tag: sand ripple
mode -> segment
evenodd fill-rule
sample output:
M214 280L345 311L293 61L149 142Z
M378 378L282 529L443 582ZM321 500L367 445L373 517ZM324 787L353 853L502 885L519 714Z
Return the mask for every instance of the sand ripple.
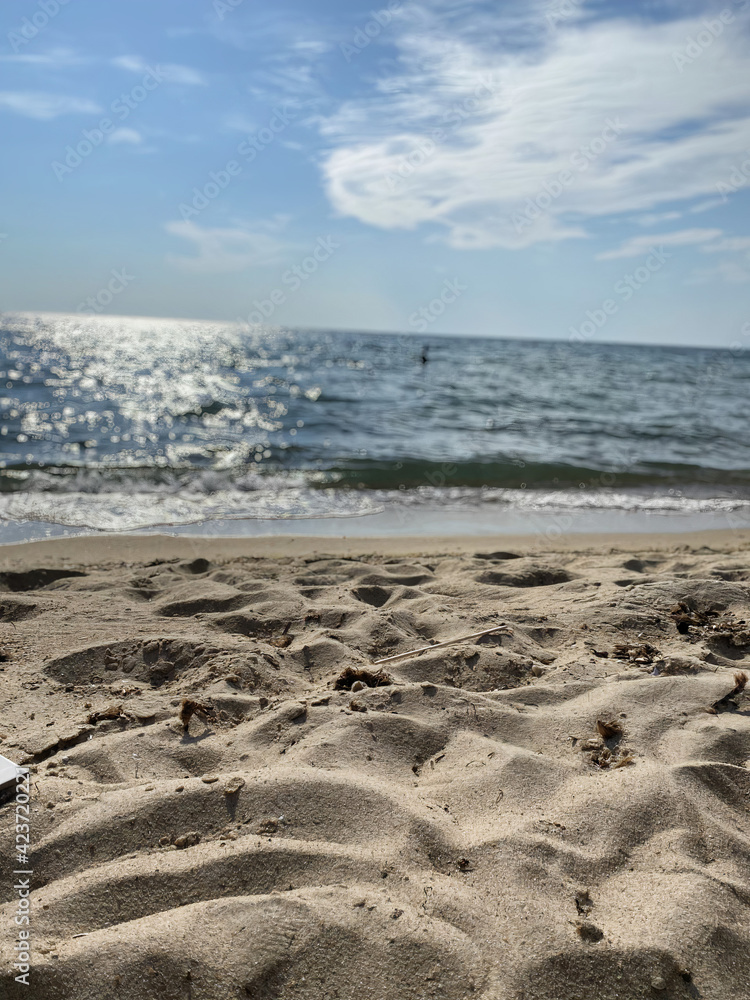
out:
M582 1000L750 997L750 722L744 694L713 708L734 686L734 674L750 663L750 637L741 630L750 594L750 560L745 553L661 548L658 552L488 552L411 557L180 558L59 567L51 550L0 574L4 629L2 752L32 765L34 999L123 997L384 1000ZM492 636L393 664L390 685L335 691L334 682L345 668L501 622L512 624L514 636ZM12 997L10 860L4 851L0 901L0 992ZM713 615L712 624L679 631L672 610L678 601ZM186 732L177 717L184 697L199 704ZM0 839L10 842L10 808L0 808ZM603 741L596 720L614 722L623 731Z

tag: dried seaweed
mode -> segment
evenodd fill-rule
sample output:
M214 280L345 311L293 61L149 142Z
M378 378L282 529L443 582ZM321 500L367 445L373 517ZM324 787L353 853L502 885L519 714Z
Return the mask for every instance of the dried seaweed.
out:
M616 720L606 720L598 719L596 725L598 736L583 740L579 748L583 753L588 753L591 763L601 769L613 769L634 763L635 759L631 751L621 744L624 733L623 727Z
M93 712L88 716L88 723L94 725L101 721L118 719L124 716L123 708L122 704L112 704L99 711Z
M710 707L710 711L714 714L729 710L735 710L739 708L739 703L738 696L743 693L748 682L748 675L743 671L739 671L734 674L735 684L731 691L715 702Z
M583 889L576 893L575 902L579 916L588 916L594 905L588 889Z
M608 740L622 735L623 730L620 724L613 720L608 722L601 720L597 720L596 726L599 734L603 739Z
M650 665L657 658L661 655L659 650L655 647L648 643L630 644L625 643L616 645L611 654L613 658L645 665Z
M723 642L734 647L744 647L750 644L750 631L745 620L738 619L730 612L720 612L710 609L702 611L692 607L685 601L681 601L669 612L676 625L677 631L691 641L702 639Z
M291 644L293 642L294 636L290 635L289 632L291 626L291 622L288 622L284 629L283 633L279 636L268 640L269 644L270 644L277 648L288 648Z
M334 684L334 690L351 690L353 685L358 681L368 687L373 688L390 685L394 683L393 678L384 671L372 671L365 668L358 668L348 667L339 675Z
M186 732L189 727L190 721L195 714L205 722L214 718L214 709L210 706L194 700L190 698L183 698L178 715L179 720Z

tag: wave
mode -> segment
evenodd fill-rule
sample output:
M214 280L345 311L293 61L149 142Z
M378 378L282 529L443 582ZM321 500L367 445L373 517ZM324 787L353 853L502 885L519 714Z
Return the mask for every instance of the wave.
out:
M121 466L74 463L47 465L39 463L33 468L20 464L0 469L0 493L30 492L61 493L165 492L180 491L208 495L223 491L256 492L295 490L304 487L310 490L391 491L417 491L427 489L576 490L682 490L702 493L726 490L734 495L750 497L750 468L731 469L672 463L642 463L636 467L598 467L517 460L445 462L414 458L395 458L388 460L356 459L315 468L295 467L292 447L289 464L245 465L223 469L196 467L186 462L182 467L156 466L150 463Z
M719 486L750 489L750 469L719 469L694 465L667 463L644 463L635 468L610 467L606 468L516 460L501 462L464 461L443 463L419 459L405 459L391 462L356 460L333 466L320 475L318 485L324 487L367 489L418 489L423 486L523 489L529 488L542 489L618 488L671 487L690 485Z
M127 532L159 527L182 526L226 520L289 520L323 518L346 518L378 513L383 509L377 502L348 492L335 494L292 488L284 491L269 490L250 493L221 491L209 495L197 493L111 492L96 494L72 492L61 494L23 492L0 495L0 521L20 523L37 522L105 532Z
M282 489L272 486L252 490L178 491L152 488L145 492L133 484L130 490L91 492L17 492L0 495L0 522L20 524L32 522L105 532L125 532L164 527L175 527L229 521L285 521L306 519L356 518L401 510L451 513L496 512L496 516L511 513L545 516L564 514L590 514L598 512L638 512L656 515L737 515L744 521L750 517L750 497L733 496L687 495L676 488L661 492L603 489L521 489L424 486L414 490L388 490L316 489L286 481Z

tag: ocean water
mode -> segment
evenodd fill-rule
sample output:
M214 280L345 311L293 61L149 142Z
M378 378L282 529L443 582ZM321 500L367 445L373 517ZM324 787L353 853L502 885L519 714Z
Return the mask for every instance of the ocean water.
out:
M387 515L394 524L452 524L457 516L501 530L525 513L543 519L573 513L583 528L603 512L640 512L663 518L707 515L720 527L750 524L750 352L486 339L242 329L235 324L79 316L3 316L0 320L0 542L62 533L171 529L232 523L236 532L261 522L285 533L325 518L343 535L352 528L338 522Z

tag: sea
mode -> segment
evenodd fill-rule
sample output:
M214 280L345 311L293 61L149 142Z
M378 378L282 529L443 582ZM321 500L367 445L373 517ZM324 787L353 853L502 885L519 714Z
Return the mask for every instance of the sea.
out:
M78 315L1 314L0 327L0 543L82 534L146 532L211 535L316 534L341 535L543 532L551 536L568 532L750 527L750 343L729 350L317 330L264 329L215 322Z

